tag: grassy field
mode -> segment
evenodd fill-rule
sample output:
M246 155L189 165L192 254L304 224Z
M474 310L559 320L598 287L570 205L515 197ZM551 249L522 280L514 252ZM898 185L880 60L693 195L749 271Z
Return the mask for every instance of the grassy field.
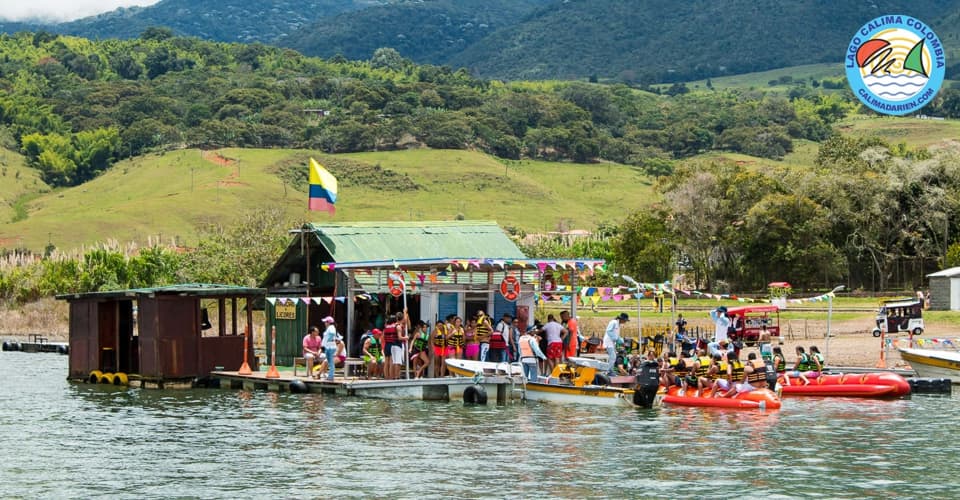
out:
M475 151L418 149L328 156L297 150L229 149L202 154L198 149L152 154L120 162L107 173L79 187L51 190L17 153L0 150L0 248L26 247L40 252L49 242L64 250L108 240L142 243L159 240L190 246L195 243L198 227L206 223L228 223L244 210L265 207L281 207L293 222L330 220L326 214L307 212L305 185L293 186L278 173L285 165L297 170L310 154L341 169L342 182L335 221L344 222L359 220L420 220L485 219L529 232L545 232L562 228L592 229L602 222L616 222L656 201L651 179L634 167L607 163L581 164L502 160ZM913 147L925 146L960 137L960 121L855 115L838 124L843 133L855 136L878 136L893 144L904 142ZM780 162L733 153L709 153L703 156L729 159L748 166L784 165L799 168L813 164L819 145L808 141L795 141L795 150ZM392 179L401 179L406 187L392 186Z
M839 123L837 127L840 132L858 137L879 137L891 144L905 143L912 146L929 146L949 139L956 140L960 137L960 120L939 120L899 117L868 117L861 115L855 115Z
M41 193L49 191L49 187L41 180L38 170L26 167L22 156L13 152L0 148L0 221L10 221L14 219L24 217L27 213L27 202ZM0 240L0 246L6 246L6 242Z
M286 184L277 173L280 164L306 158L308 151L284 150L228 149L217 152L225 161L191 150L149 155L121 162L102 176L81 186L41 194L30 202L26 219L13 222L12 209L6 209L5 224L0 224L0 246L11 247L19 244L40 252L48 241L65 250L109 239L142 243L151 238L193 245L199 224L231 221L243 209L281 206L293 220L329 221L327 214L306 212L306 193ZM460 215L469 219L488 219L536 233L561 226L590 229L600 221L616 220L652 202L651 180L633 168L621 165L532 162L503 162L484 154L466 151L410 150L405 151L341 155L351 160L407 175L419 189L384 191L360 181L341 185L335 221L342 222L356 220L450 220ZM324 156L313 152L322 163Z
M726 88L769 90L780 92L788 91L792 85L786 84L769 85L770 81L789 76L792 82L804 81L809 85L812 80L821 80L825 78L836 79L844 76L844 69L843 64L838 62L797 66L744 74L711 78L710 81L714 89L728 89ZM707 88L707 79L689 82L685 85L692 90Z

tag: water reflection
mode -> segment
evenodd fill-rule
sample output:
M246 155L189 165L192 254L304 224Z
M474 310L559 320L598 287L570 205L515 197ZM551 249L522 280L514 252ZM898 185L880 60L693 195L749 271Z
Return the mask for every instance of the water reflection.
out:
M652 410L532 404L467 408L457 403L391 401L225 390L168 391L124 390L111 386L76 385L65 382L66 358L50 355L0 352L0 374L6 382L0 393L0 445L10 459L0 473L0 496L135 497L305 497L562 497L630 497L953 497L957 483L951 467L960 447L950 436L959 397L917 396L904 400L789 399L782 410L766 412L681 408Z

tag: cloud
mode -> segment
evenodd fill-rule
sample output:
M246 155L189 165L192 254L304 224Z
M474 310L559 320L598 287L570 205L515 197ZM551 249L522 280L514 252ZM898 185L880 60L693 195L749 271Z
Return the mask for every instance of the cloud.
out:
M160 0L18 0L14 1L2 0L0 4L0 20L15 21L65 22L114 10L119 7L140 6L154 5Z

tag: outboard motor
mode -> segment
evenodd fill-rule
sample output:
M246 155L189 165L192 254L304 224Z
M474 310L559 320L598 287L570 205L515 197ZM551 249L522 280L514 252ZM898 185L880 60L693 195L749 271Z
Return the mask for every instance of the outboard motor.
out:
M660 379L659 372L659 363L655 361L646 360L641 363L637 376L637 382L634 394L634 404L644 408L652 408L659 386Z

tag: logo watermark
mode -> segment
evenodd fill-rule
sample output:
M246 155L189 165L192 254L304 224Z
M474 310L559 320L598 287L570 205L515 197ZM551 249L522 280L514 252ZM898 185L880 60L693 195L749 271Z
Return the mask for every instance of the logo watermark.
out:
M904 15L883 15L870 21L861 27L851 40L845 58L846 76L852 90L861 102L878 113L893 115L903 115L916 112L931 101L942 85L946 69L945 51L939 38L931 28L915 18Z

